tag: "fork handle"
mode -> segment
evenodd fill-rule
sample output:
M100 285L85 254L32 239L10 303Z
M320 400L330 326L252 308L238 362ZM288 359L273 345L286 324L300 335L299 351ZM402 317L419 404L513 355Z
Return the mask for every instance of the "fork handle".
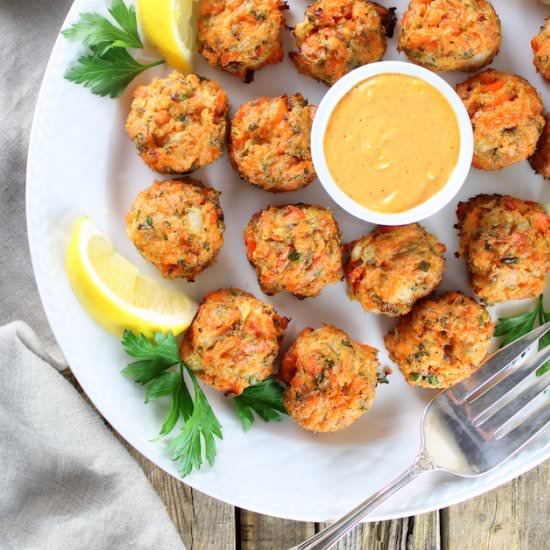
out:
M400 475L347 514L329 526L300 544L288 550L325 550L331 547L350 532L367 515L393 494L405 486L421 474L434 468L431 459L422 451L416 458L414 462Z

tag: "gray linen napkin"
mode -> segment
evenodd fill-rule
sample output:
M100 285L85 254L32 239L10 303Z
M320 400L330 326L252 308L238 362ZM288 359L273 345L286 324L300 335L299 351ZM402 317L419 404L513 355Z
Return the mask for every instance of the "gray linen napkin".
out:
M63 367L51 359L29 327L21 322L15 322L0 328L0 547L4 550L123 550L184 550L183 544L160 501L139 467L78 393L55 369Z
M2 229L0 233L0 325L22 318L36 330L47 349L56 356L61 357L39 301L29 255L25 222L25 173L28 142L32 118L40 84L50 52L72 0L0 0L0 213Z

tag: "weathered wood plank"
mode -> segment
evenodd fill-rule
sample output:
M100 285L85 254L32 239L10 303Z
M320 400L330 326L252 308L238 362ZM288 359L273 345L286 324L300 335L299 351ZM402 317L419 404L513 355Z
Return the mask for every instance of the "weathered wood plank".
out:
M544 550L550 547L550 531L549 527L550 509L550 460L500 488L463 503L451 507L441 512L442 530L442 546L444 550L493 550L497 549L516 550Z
M363 524L350 534L345 540L340 542L335 548L339 550L440 550L440 537L439 514L435 512L397 520L369 523ZM327 524L320 524L319 528L323 527Z
M190 488L168 474L151 462L121 439L123 443L142 468L145 474L165 505L168 513L188 550L214 550L225 549L232 550L236 546L235 509L231 506Z
M215 550L226 549L231 550L236 547L237 534L235 528L235 508L191 488L165 472L126 443L115 431L114 433L136 460L143 470L146 476L163 502L170 517L188 550Z
M244 510L239 510L240 538L240 546L241 550L284 550L299 543L311 536L315 533L315 524L280 519L251 512Z
M409 530L409 535L406 548L408 550L441 550L440 529L440 517L439 512L433 512L416 516L408 519L414 523Z
M187 548L190 550L194 547L193 500L193 496L192 489L170 476L152 463L137 451L129 446L126 446L128 450L136 460L143 470L148 479L163 502L170 517Z
M186 547L190 550L233 550L236 546L236 538L237 536L235 527L236 523L235 517L236 511L232 506L221 502L195 490L192 490L192 509L193 513L192 520L192 544Z

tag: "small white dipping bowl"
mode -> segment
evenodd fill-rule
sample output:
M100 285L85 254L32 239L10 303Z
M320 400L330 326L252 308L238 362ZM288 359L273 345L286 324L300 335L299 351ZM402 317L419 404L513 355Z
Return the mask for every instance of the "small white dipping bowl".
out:
M450 202L462 186L470 170L473 153L473 135L471 123L467 112L461 100L452 87L444 80L433 72L411 63L395 61L386 61L369 64L355 69L336 82L326 93L317 109L312 126L311 141L312 158L318 178L327 192L338 205L351 214L363 220L380 225L399 225L416 222L433 215ZM447 182L438 192L422 203L408 210L397 213L385 213L366 208L347 195L335 182L327 165L324 150L325 133L330 118L335 108L342 98L356 85L371 77L389 73L394 73L412 76L421 79L434 87L446 98L456 116L459 130L460 145L457 163Z

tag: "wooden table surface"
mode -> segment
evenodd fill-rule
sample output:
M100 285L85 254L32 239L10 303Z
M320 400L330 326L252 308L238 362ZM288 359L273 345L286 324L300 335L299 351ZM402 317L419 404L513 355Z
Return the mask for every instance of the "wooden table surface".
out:
M501 487L477 498L439 511L402 519L363 524L337 546L337 550L550 550L550 460L537 468ZM202 494L167 474L126 443L117 433L113 432L139 464L164 503L173 522L188 550L285 550L315 533L324 524L306 523L279 519L239 509ZM62 373L79 391L83 393L71 372L67 369Z
M501 487L477 498L442 510L403 519L364 524L335 548L342 550L550 550L550 460L537 468ZM188 550L283 550L296 544L314 533L323 525L283 520L242 510L216 500L188 487L164 472L133 449L129 449L166 505L168 511Z

